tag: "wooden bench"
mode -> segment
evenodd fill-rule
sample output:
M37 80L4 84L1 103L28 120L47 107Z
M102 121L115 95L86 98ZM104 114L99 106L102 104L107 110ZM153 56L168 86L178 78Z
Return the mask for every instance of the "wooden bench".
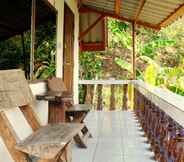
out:
M83 125L81 124L69 124L64 123L52 124L42 127L41 126L37 117L32 108L34 104L34 99L28 84L24 76L23 71L19 70L8 70L4 71L0 71L0 151L3 152L3 157L0 157L0 161L13 162L28 162L32 159L35 159L39 162L50 162L63 161L71 162L71 153L70 145L74 136L79 133Z

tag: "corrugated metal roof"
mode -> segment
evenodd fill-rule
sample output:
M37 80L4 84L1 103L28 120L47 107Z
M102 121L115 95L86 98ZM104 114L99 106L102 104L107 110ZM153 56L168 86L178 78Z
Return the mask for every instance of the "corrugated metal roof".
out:
M140 8L141 8L141 10L136 20L137 24L152 28L159 29L168 25L178 18L184 14L184 0L132 0L121 0L121 5L119 15L116 15L115 9L116 7L116 1L119 1L117 0L83 0L82 2L82 6L88 7L88 8L93 10L94 11L101 12L104 14L110 14L111 17L115 17L124 20L132 22L135 21L136 14L138 13ZM142 8L141 5L141 1L142 3Z

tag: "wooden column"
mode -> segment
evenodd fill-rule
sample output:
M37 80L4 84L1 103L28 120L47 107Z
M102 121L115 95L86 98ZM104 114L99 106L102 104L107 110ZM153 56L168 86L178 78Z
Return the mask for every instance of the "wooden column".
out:
M108 109L113 110L115 110L115 85L111 85L110 87L111 91L110 102L110 108Z
M22 57L24 61L24 69L26 77L27 79L29 77L29 73L27 67L27 59L25 46L24 37L24 33L21 33L21 37L22 47Z
M135 80L136 78L136 60L135 45L135 35L136 37L135 32L135 22L133 22L132 25L132 79Z
M36 33L35 35L36 31L35 29L36 27L36 0L32 0L32 4L31 15L31 46L30 61L30 77L31 81L33 79L34 69L34 61L35 45L35 37Z
M123 100L122 109L123 110L128 110L128 86L129 85L125 84L123 86L123 97L122 102Z
M97 110L102 110L103 108L103 102L102 93L103 85L100 85L100 83L97 87Z

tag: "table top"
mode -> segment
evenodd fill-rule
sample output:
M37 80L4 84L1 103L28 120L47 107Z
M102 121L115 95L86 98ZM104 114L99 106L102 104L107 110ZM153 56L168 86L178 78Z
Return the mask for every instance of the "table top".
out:
M39 94L36 95L36 99L39 100L54 101L58 101L59 102L67 100L71 100L72 99L72 95L65 93L61 92L60 94L60 92L56 92L48 91L47 93Z
M74 112L72 111L79 112L87 112L91 110L93 106L92 104L74 104L74 105L70 107L65 110L67 112Z
M84 124L58 123L56 124L50 124L46 126L42 127L27 138L21 142L16 145L16 149L17 149L22 152L38 157L42 159L54 159L60 152L73 138L82 128Z

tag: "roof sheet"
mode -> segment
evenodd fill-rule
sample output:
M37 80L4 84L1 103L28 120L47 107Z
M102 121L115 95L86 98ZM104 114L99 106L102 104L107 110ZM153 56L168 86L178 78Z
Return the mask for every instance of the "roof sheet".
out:
M117 0L83 0L81 6L90 9L94 11L100 12L109 16L115 17L123 20L131 22L136 21L137 24L156 29L161 29L159 28L164 27L170 24L175 20L184 14L184 0L120 0L120 5L121 3L119 15L116 15L115 9L116 7L116 1L119 1ZM138 15L137 19L135 19L137 14L139 14ZM139 12L140 9L140 14Z

